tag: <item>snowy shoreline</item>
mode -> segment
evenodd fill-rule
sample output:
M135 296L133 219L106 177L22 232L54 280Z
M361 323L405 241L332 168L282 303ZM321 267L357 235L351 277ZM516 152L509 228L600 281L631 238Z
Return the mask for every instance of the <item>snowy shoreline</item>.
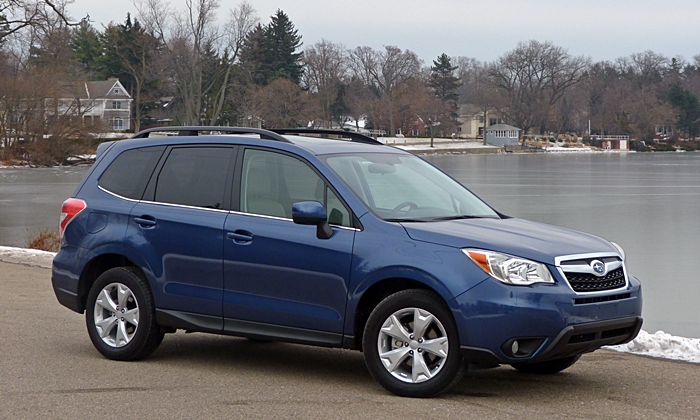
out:
M638 355L696 363L700 363L700 339L674 336L661 331L651 334L642 330L634 340L626 344L615 346L608 346L604 348L620 352ZM50 269L55 253L30 249L0 246L0 262L19 264Z

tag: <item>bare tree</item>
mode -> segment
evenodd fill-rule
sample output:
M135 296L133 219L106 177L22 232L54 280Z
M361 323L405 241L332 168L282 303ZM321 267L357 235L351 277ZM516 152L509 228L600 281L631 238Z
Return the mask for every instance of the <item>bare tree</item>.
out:
M394 92L400 84L411 78L419 76L421 63L416 54L408 50L404 51L394 46L385 46L385 51L376 51L369 47L358 47L350 52L349 61L353 74L367 85L380 97L386 102L389 114L389 119L388 123L390 132L394 134L396 130L396 124L394 116Z
M60 19L66 26L77 25L78 23L72 22L66 13L66 5L70 2L67 0L1 0L0 5L0 36L0 41L6 37L16 33L28 27L32 27L45 21L46 16L53 15Z
M258 105L256 114L264 120L266 128L278 128L306 126L307 122L313 119L317 112L314 105L309 99L308 95L295 83L283 78L275 80L265 87L260 87L257 94L258 98Z
M463 84L460 90L460 102L464 104L470 104L474 106L479 110L483 124L483 132L485 133L489 123L489 114L498 108L502 108L501 103L502 97L497 90L496 86L491 82L490 75L490 69L487 65L472 58L460 57L456 60L459 67L459 74Z
M186 0L186 10L182 13L170 13L168 5L161 0L143 0L137 5L142 22L146 23L161 40L170 57L170 65L174 74L175 82L182 101L185 114L185 123L192 125L201 124L203 97L212 87L212 83L206 84L203 76L204 70L204 52L209 48L216 48L220 37L215 23L219 0Z
M532 39L528 44L520 43L517 48L501 57L491 65L490 75L493 82L507 98L506 106L501 109L501 113L526 132L535 126L542 132L545 122L554 105L561 99L568 88L580 82L590 64L590 59L581 56L572 58L566 50L549 42L541 43Z
M306 48L303 55L303 60L305 71L302 77L302 83L308 90L317 96L323 113L322 119L325 127L330 128L334 117L332 108L343 88L343 81L346 77L347 71L347 64L346 49L343 45L330 42L323 39L312 46Z
M231 73L239 57L240 50L247 35L259 22L259 18L253 7L248 2L244 1L234 9L229 11L229 19L225 27L225 35L226 49L223 55L225 58L225 69L222 81L219 88L215 94L214 103L216 104L211 116L210 125L215 125L219 118L223 107L226 101L227 92L231 85Z

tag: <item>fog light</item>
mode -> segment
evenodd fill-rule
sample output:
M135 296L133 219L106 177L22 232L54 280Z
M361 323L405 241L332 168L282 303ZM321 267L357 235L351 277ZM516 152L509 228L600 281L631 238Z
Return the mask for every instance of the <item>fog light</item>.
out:
M519 344L517 340L514 340L511 347L511 351L513 355L516 355L518 352L519 348Z

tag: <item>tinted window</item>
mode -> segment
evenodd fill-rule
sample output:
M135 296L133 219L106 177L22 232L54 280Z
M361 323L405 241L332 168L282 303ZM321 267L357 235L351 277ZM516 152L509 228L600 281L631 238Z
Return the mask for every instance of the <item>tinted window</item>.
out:
M158 177L155 194L155 201L160 202L193 206L218 209L223 207L226 180L233 149L217 147L193 147L191 148L176 148L171 151Z
M165 149L166 148L162 146L128 150L122 153L114 160L100 178L98 185L106 190L127 198L139 200L142 196L145 188L149 180L154 168Z

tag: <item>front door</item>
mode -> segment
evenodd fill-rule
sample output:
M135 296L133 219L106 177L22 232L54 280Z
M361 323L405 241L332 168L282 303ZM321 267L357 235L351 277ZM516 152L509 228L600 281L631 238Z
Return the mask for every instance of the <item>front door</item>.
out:
M349 211L323 179L304 161L285 154L249 148L244 154L240 176L239 210L228 215L224 228L224 307L225 329L238 330L242 328L279 333L284 330L294 339L295 330L310 330L341 334L343 330L343 318L348 293L347 289L355 231L352 227ZM295 224L291 218L292 203L312 200L325 204L334 233L330 239L319 239L316 235L316 227ZM271 330L274 326L293 327Z

